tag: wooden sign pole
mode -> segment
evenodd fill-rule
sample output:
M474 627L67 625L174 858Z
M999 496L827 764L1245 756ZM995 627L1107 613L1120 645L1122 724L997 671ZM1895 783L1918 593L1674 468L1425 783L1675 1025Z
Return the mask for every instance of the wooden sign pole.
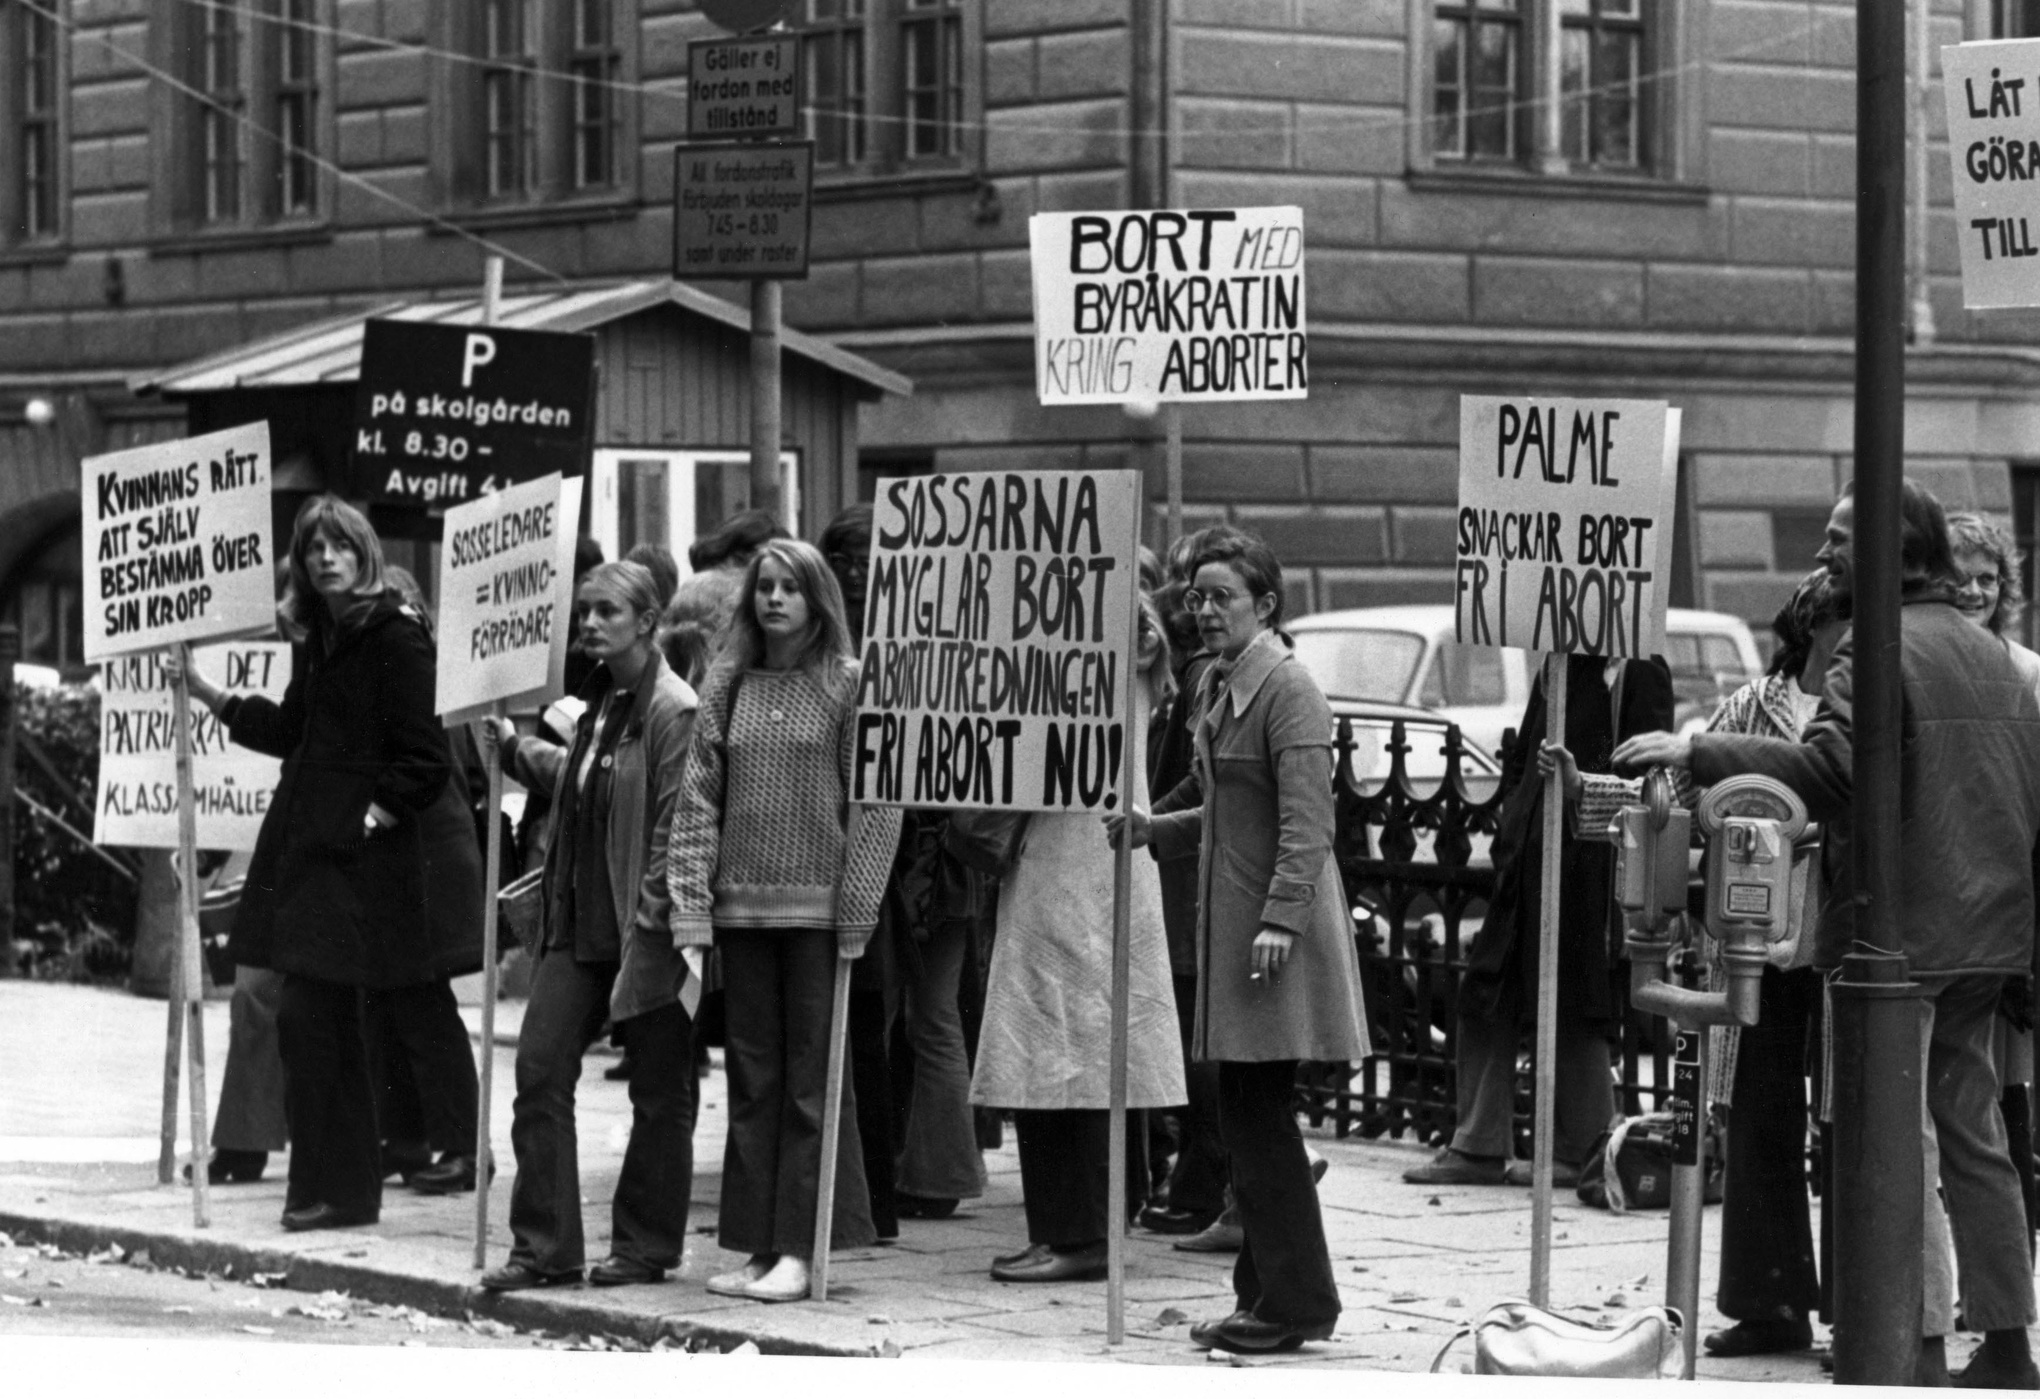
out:
M1543 857L1540 922L1535 1067L1530 1300L1539 1307L1549 1307L1553 1201L1553 1149L1554 1145L1562 837L1564 828L1563 787L1556 771L1546 782L1543 813ZM1546 737L1554 742L1564 742L1566 718L1567 655L1555 652L1547 654L1545 671Z
M833 1219L833 1202L841 1126L843 1089L846 1071L848 1005L854 961L841 955L836 959L830 1021L824 1107L815 1211L815 1234L811 1259L810 1299L821 1303L827 1300Z
M1125 1337L1125 1195L1128 1166L1127 1117L1129 1047L1130 917L1133 849L1130 837L1119 842L1115 855L1111 991L1110 1096L1107 1196L1107 1344L1122 1345ZM1124 744L1117 804L1118 811L1130 816L1134 803L1136 763L1144 761L1146 748L1139 740L1138 707L1145 702L1138 676L1140 601L1136 585L1126 621L1126 654L1130 659L1123 712ZM1136 484L1129 558L1138 559L1143 506L1142 493ZM1171 404L1172 437L1180 441Z
M491 1117L496 1003L499 991L498 947L499 941L499 911L497 893L501 869L503 772L499 743L492 741L481 744L487 778L487 836L484 871L483 936L483 981L477 1127L475 1147L475 1235L473 1267L486 1267L490 1191L493 1161L491 1147ZM499 701L492 708L491 724L504 718L504 706Z
M171 960L167 977L167 1016L158 1169L159 1184L171 1184L175 1182L180 1085L185 1009L181 947Z
M190 1152L194 1226L209 1227L209 1164L203 1034L204 983L198 917L199 900L196 843L196 815L187 649L171 694L178 801L178 972L173 989L173 1019L179 1013L187 1017L186 1044L188 1060Z

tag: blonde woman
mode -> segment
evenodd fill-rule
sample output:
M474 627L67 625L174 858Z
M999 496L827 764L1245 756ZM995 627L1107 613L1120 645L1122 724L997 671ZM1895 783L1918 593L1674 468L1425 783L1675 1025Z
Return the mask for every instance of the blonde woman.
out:
M723 651L707 677L670 845L673 940L677 947L715 945L721 960L728 1026L726 1052L730 1123L722 1183L719 1236L722 1247L748 1256L745 1266L711 1279L710 1291L768 1302L805 1298L814 1248L868 1245L875 1237L848 1079L835 1179L833 1240L813 1238L833 985L838 957L860 957L872 932L898 838L898 811L852 809L848 798L855 729L857 669L839 587L820 551L800 540L764 542L748 565Z

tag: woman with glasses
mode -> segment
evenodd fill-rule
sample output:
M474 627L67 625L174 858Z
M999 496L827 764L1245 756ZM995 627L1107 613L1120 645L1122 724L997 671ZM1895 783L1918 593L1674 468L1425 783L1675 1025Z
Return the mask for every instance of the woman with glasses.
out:
M1143 1143L1128 1141L1126 1202L1116 1211L1108 1168L1115 860L1087 814L1038 812L1029 818L1017 855L1001 880L994 944L971 1098L975 1104L1014 1111L1029 1245L992 1261L991 1277L1006 1282L1059 1282L1104 1277L1108 1233L1143 1203L1146 1169ZM1185 1096L1156 866L1144 858L1131 862L1127 1106L1139 1122L1138 1110L1178 1104ZM1144 753L1148 717L1172 680L1158 612L1142 598L1136 731L1124 752ZM1136 764L1134 801L1147 802L1145 774Z
M1266 543L1229 526L1211 530L1192 559L1192 589L1184 599L1215 662L1207 674L1195 729L1197 765L1182 784L1158 801L1151 817L1136 807L1128 819L1107 818L1108 829L1154 847L1161 857L1197 849L1200 886L1195 1056L1218 1063L1219 1119L1244 1237L1233 1276L1238 1309L1225 1319L1192 1327L1194 1343L1240 1352L1282 1351L1332 1336L1340 1310L1310 1163L1292 1109L1298 1060L1358 1062L1370 1053L1349 907L1334 858L1333 723L1328 704L1280 631L1284 602L1281 566Z

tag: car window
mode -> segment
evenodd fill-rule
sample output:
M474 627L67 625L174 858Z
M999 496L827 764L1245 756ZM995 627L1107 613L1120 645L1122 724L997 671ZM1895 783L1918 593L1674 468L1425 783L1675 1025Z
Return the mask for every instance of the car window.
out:
M1295 655L1310 672L1322 691L1330 698L1400 702L1406 693L1425 646L1421 637L1405 632L1370 629L1297 631L1295 635Z
M1699 638L1691 633L1668 632L1665 641L1666 648L1665 659L1674 675L1694 676L1702 673Z
M1702 638L1702 651L1705 668L1712 672L1740 676L1745 675L1745 665L1742 655L1732 639L1726 636L1709 635Z
M1390 721L1354 719L1350 725L1354 746L1351 760L1353 773L1367 791L1377 790L1387 777L1392 763L1389 749L1392 733ZM1445 725L1409 721L1405 726L1405 737L1410 749L1405 758L1406 772L1420 788L1434 787L1446 771L1445 748L1446 730ZM1471 783L1493 775L1499 770L1490 758L1462 747L1461 775Z
M1443 679L1441 704L1449 706L1480 706L1502 704L1506 699L1502 654L1498 649L1447 644L1440 647L1434 666L1442 671Z

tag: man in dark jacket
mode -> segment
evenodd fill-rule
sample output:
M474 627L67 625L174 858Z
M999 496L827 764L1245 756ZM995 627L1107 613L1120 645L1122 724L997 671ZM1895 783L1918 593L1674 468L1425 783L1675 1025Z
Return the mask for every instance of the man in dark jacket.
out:
M2031 858L2040 822L2040 708L2001 644L1957 613L1947 585L1954 573L1943 512L1931 494L1908 480L1903 490L1901 647L1902 725L1900 947L1926 991L1932 1024L1926 1067L1927 1094L1970 1327L1986 1332L1986 1342L1956 1382L1961 1387L2040 1388L2025 1329L2036 1317L2021 1190L2000 1112L1990 1029L2005 981L2032 968L2035 903ZM1852 636L1836 648L1819 709L1798 743L1750 736L1649 734L1625 744L1613 755L1617 764L1688 766L1702 785L1752 771L1785 781L1825 826L1824 875L1828 887L1817 932L1817 963L1838 966L1854 936L1852 769ZM1846 496L1835 507L1821 555L1839 592L1853 593L1853 500ZM1923 1350L1923 1374L1941 1361L1936 1337Z

